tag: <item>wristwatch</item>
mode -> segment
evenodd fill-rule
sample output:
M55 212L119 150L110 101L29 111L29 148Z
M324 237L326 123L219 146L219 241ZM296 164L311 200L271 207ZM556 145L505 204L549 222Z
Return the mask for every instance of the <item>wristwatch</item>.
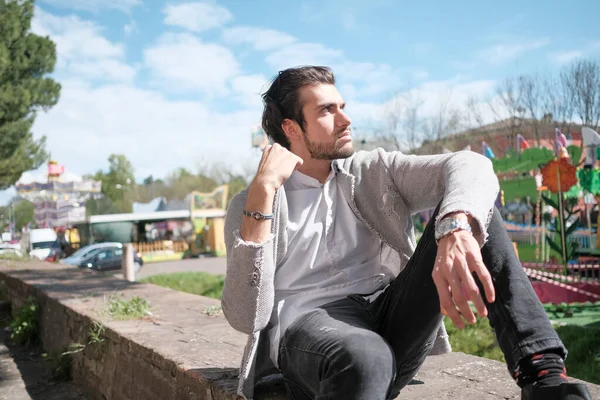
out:
M472 229L468 222L467 222L462 219L452 217L448 217L438 221L438 222L435 228L435 237L436 243L443 238L459 230L463 230L467 231L472 234Z
M245 210L243 210L243 214L246 216L253 218L258 221L263 220L269 220L274 218L274 214L264 214L258 211L253 212L249 212Z

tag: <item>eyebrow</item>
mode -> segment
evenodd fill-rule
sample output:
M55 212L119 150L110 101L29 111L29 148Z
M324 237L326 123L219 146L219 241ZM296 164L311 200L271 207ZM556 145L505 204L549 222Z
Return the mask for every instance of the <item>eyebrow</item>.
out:
M340 104L333 102L328 102L330 103L326 103L318 105L315 109L318 110L324 109L329 107L338 105L340 107L338 108L344 109L346 105L345 101Z

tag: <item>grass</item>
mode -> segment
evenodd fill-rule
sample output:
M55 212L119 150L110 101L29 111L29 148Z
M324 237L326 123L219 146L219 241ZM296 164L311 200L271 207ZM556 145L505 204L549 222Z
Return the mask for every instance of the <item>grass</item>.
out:
M135 296L127 301L119 297L113 297L109 299L107 314L113 318L118 320L135 319L151 314L148 302L145 299Z
M600 328L600 302L593 303L588 302L586 303L577 303L567 304L565 303L556 305L550 304L545 304L544 307L549 317L554 324L562 326L562 325L579 326L596 328Z
M2 253L4 254L0 254L0 260L19 261L24 261L29 260L29 257L25 256L26 255L20 256L14 253Z
M221 299L223 287L225 277L221 275L214 275L202 272L185 272L183 273L178 273L157 275L143 279L141 282L150 283L180 291L212 298Z
M567 371L569 376L584 380L596 384L600 384L600 329L573 325L555 327L557 332L569 352L566 362ZM445 318L444 322L450 337L450 342L454 351L461 352L499 361L505 362L505 358L495 340L495 336L487 319L479 319L476 324L467 326L460 332L449 319Z
M519 258L522 262L536 262L536 244L528 244L522 243L524 244L518 244L518 248ZM559 260L561 259L561 255L557 253L550 249L550 257L554 256ZM544 240L542 237L540 240ZM540 250L541 252L541 245Z

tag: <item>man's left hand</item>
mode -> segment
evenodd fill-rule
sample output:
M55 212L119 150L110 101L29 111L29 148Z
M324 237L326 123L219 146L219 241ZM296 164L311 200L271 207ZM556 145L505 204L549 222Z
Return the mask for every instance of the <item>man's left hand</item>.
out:
M486 298L490 303L495 301L495 292L490 274L483 262L478 242L468 231L459 230L439 240L436 261L432 275L433 279L438 291L442 313L449 316L458 329L465 327L462 317L470 324L476 323L476 319L467 301L472 301L480 317L487 317L487 310L478 287L472 274L476 273L483 286Z

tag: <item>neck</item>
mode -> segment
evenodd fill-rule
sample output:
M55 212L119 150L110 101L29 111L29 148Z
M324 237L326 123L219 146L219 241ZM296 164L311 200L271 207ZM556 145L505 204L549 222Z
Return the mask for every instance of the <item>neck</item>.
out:
M304 160L304 164L298 167L298 171L306 175L318 180L322 184L324 184L331 171L331 160L316 160L309 158Z

